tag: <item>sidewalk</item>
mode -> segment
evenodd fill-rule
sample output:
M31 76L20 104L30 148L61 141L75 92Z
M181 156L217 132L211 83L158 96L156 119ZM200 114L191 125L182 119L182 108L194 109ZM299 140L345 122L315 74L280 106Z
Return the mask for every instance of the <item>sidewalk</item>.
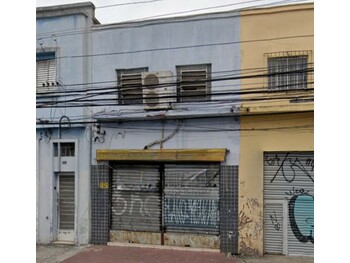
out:
M56 263L60 262L65 263L162 263L166 262L171 263L179 262L184 263L314 263L313 257L301 257L264 255L264 257L250 257L236 256L228 257L216 251L202 250L196 249L168 247L159 248L147 247L138 247L133 244L127 247L125 244L121 246L80 246L37 246L37 263Z

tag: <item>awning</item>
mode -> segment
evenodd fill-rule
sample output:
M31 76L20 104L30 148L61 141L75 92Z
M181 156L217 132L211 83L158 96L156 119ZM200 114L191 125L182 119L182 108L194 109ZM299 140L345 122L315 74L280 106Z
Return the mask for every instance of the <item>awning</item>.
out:
M106 150L104 149L100 150L96 150L96 161L140 161L167 162L190 161L217 162L224 162L227 150L224 148L218 148L216 149L170 149L154 150L150 149L144 150Z

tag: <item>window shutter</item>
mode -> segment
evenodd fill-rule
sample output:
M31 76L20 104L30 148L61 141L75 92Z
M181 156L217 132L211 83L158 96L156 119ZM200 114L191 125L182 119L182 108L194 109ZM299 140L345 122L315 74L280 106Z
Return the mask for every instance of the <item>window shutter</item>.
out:
M122 104L141 104L142 102L142 77L140 73L136 73L138 74L121 74L120 78L121 94Z
M56 65L55 60L41 60L36 63L37 67L36 74L37 92L43 92L48 91L52 89L52 87L56 85Z
M201 101L206 100L207 96L207 84L208 74L206 69L203 69L199 70L181 70L180 86L181 100L183 102L197 101Z

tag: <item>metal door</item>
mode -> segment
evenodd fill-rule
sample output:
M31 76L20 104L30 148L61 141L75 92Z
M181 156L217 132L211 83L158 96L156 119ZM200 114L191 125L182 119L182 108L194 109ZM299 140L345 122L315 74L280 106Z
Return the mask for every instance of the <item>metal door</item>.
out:
M313 170L314 166L314 157L313 152L273 152L264 154L264 220L265 226L264 241L265 253L281 253L291 255L313 255L314 247L314 174ZM280 232L281 222L286 218L283 225L284 232ZM283 250L280 244L281 237L285 245Z
M58 237L58 241L74 241L75 219L75 178L74 173L60 173L58 177Z
M159 167L155 166L119 166L114 170L112 178L111 227L112 230L146 231L156 232L160 232L161 228L161 184Z
M185 232L207 234L219 235L219 165L182 165L170 164L165 166L165 181L164 196L165 194L164 207L165 227L168 232Z

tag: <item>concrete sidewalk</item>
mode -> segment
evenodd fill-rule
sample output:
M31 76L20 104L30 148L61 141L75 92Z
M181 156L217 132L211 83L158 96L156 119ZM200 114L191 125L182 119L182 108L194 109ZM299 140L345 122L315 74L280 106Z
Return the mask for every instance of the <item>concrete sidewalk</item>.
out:
M45 246L37 245L37 263L56 263L60 262L65 263L162 263L166 262L173 263L177 262L186 263L262 263L314 263L313 257L299 257L272 255L266 255L263 257L253 257L235 256L227 257L215 250L204 250L187 248L169 247L155 248L155 246L146 246L140 247L134 244L123 244L121 245L97 246L69 246L65 245Z

